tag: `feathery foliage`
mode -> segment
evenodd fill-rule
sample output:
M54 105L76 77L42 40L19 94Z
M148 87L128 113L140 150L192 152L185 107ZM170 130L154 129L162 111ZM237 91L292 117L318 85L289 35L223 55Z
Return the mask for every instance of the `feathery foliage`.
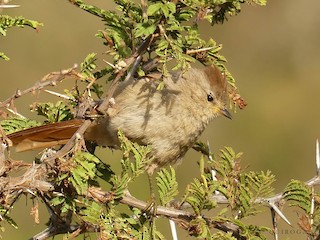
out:
M70 106L61 101L59 101L54 104L50 102L42 103L36 103L35 107L35 111L36 111L38 115L43 116L46 118L45 122L47 123L51 123L69 120L74 118L74 117L71 111Z
M163 217L170 218L178 223L190 235L202 239L266 239L265 234L269 229L265 227L245 223L243 219L257 214L263 204L261 199L265 199L273 194L272 183L276 180L270 171L263 172L245 171L241 166L242 153L236 153L231 147L225 147L215 155L203 144L198 146L203 154L199 161L199 172L185 188L179 196L179 186L174 168L170 167L160 169L156 176L156 184L159 195L158 201L161 205L157 210L165 208L164 213L153 212L158 217L153 218L141 202L130 195L131 184L144 174L153 157L150 148L131 142L120 130L118 136L122 153L120 170L113 167L109 159L101 160L87 149L82 138L76 139L72 148L52 160L48 157L34 162L37 170L42 169L41 174L34 176L37 181L42 181L53 187L48 190L37 188L28 189L24 186L11 191L5 191L0 195L1 199L0 209L1 219L16 227L15 222L10 217L11 208L21 192L27 194L32 193L32 198L41 198L51 211L51 225L55 225L54 218L69 226L75 222L79 231L70 234L95 231L99 239L166 239L157 228L157 218ZM74 118L80 106L85 100L92 99L91 91L100 99L105 93L100 81L102 77L109 81L123 79L133 70L133 77L145 76L156 71L165 74L170 70L186 69L191 63L199 62L205 65L216 64L225 74L231 86L235 86L235 81L224 65L227 60L219 53L223 46L212 39L205 40L199 32L199 26L205 20L212 25L221 24L241 11L243 4L251 4L266 5L266 0L181 0L173 1L157 0L141 1L146 3L145 9L138 1L115 0L117 8L113 10L107 10L88 4L81 0L73 0L69 2L103 20L104 29L99 31L96 36L103 41L108 59L106 66L98 66L99 54L89 53L80 65L80 72L77 76L79 80L74 88L65 92L71 101L52 103L36 103L34 109L37 114L45 117L44 122L58 122ZM310 188L298 181L292 181L285 190L284 197L293 206L301 208L304 213L299 224L309 235L315 236L319 228L319 210L317 201L312 217ZM0 17L0 32L4 37L8 28L15 26L28 26L38 30L40 23L22 18ZM1 125L6 133L40 125L40 123L25 119L9 118L1 121ZM117 206L123 202L129 206L124 210ZM170 210L181 211L179 215L174 215ZM6 179L7 172L0 177ZM305 218L309 224L303 224ZM220 205L222 198L225 205ZM84 114L84 118L92 117ZM5 58L2 52L0 57Z
M178 193L178 183L177 183L174 169L170 166L169 171L166 169L161 169L157 174L157 178L156 176L158 190L160 198L160 201L161 205L165 206L169 203L174 199Z
M284 198L288 201L290 202L290 206L297 206L304 210L306 213L310 213L310 209L311 199L310 201L311 192L310 188L303 183L303 182L296 180L292 180L286 187L284 191Z
M21 16L16 17L12 17L7 15L0 15L0 33L2 36L6 36L7 35L7 31L9 28L16 27L30 27L38 31L39 27L43 26L43 24L37 21L27 19ZM4 59L5 60L9 60L9 56L8 58L3 52L0 52L0 58Z
M212 39L207 40L203 40L197 28L202 20L208 21L212 24L223 23L229 16L233 16L240 12L242 3L254 3L260 5L265 5L266 1L262 0L258 1L242 1L238 0L228 1L204 1L193 0L172 2L162 1L150 1L145 13L139 4L128 0L116 0L117 7L117 11L106 10L92 5L87 4L81 0L76 0L71 2L82 9L100 18L105 22L106 28L97 34L98 37L104 40L104 44L108 47L107 53L113 57L113 65L116 66L124 59L129 57L144 40L153 35L154 39L148 50L148 54L155 53L163 67L159 69L165 74L167 71L167 63L172 62L173 69L185 69L191 62L199 61L207 65L213 63L221 67L224 71L230 83L234 84L234 79L222 64L227 60L218 53L222 46L218 44ZM113 71L111 66L107 66L102 70L96 72L95 76L99 78ZM143 71L143 65L149 61L142 59L139 72Z
M5 119L1 121L0 120L0 124L5 133L8 134L15 132L33 127L39 126L42 124L38 122L37 121L24 118L20 118L14 117L12 118Z

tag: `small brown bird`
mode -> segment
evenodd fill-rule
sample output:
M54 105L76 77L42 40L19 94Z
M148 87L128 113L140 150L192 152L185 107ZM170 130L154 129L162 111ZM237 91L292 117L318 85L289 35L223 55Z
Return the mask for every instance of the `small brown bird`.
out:
M84 136L86 140L95 141L98 145L114 147L119 144L117 133L119 129L131 140L142 145L150 145L154 159L147 169L149 175L157 168L169 163L174 163L181 159L187 151L192 146L208 124L213 118L222 115L232 118L226 107L228 95L227 88L227 82L224 76L216 66L212 65L201 69L191 68L184 73L173 73L161 79L154 79L146 78L129 80L120 84L114 94L114 104L107 111L106 116L96 121L86 132ZM8 135L16 147L17 151L21 151L43 147L49 147L54 145L65 144L81 124L82 120L76 119L32 128ZM161 90L157 90L160 81L164 82L165 87Z

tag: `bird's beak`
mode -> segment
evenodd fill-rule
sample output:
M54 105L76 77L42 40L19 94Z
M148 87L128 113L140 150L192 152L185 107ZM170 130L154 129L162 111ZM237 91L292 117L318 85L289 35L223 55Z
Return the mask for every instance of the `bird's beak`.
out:
M232 119L232 115L230 113L227 109L227 108L224 107L220 109L220 113L224 116L230 119Z

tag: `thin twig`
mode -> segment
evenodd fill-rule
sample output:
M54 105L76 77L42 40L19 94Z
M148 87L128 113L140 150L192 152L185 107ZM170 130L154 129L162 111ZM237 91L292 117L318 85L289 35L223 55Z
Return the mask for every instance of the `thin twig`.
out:
M273 229L274 239L277 240L278 240L278 229L277 216L275 211L273 211L275 210L271 208L272 223Z
M68 100L72 100L72 98L64 94L59 93L52 91L48 90L44 90L44 92L46 92L55 96Z
M148 3L147 5L147 0L141 0L142 15L144 20L146 21L148 18L147 11Z
M316 170L317 176L320 176L320 154L319 145L319 141L317 138L316 143Z
M161 206L157 206L156 209L150 209L150 212L154 213L158 216L163 216L173 220L174 221L178 222L187 220L188 222L197 217L192 213L185 211L168 207ZM227 232L231 232L236 238L241 239L246 239L241 236L239 232L240 230L239 226L229 222L225 222L211 221L210 219L206 219L208 223L210 223L212 227ZM94 187L90 187L88 191L88 195L85 197L91 197L101 202L106 203L113 200L112 193L104 191L98 188ZM137 208L141 210L145 210L150 204L136 198L127 193L126 192L120 200L121 203L129 206Z
M178 238L175 222L173 220L169 219L169 223L171 231L172 239L174 240L178 240Z
M71 233L79 229L79 226L77 225L68 225L61 223L63 224L55 225L51 224L50 226L41 232L37 234L30 239L35 240L44 240L55 236L59 234L70 233Z
M34 84L33 86L21 91L22 90L17 90L13 95L2 102L0 102L0 108L6 107L4 108L6 108L10 106L15 99L20 98L20 97L29 93L32 93L38 90L42 90L44 88L48 86L55 86L60 82L66 78L68 77L72 77L77 79L81 79L83 77L82 76L74 70L78 67L75 64L72 68L60 71L61 72L53 72L47 75L41 80Z
M7 170L6 162L7 162L5 154L5 149L6 151L8 143L7 145L5 138L4 140L3 138L1 142L0 140L0 176L2 176ZM2 138L5 137L4 132L1 126L0 127L0 134Z
M78 136L83 136L83 135L87 129L91 124L91 120L84 120L83 124L82 124L69 140L62 148L50 157L44 160L45 163L51 164L55 159L60 158L68 154L73 147L75 143L76 139L78 139Z
M117 74L110 87L107 95L101 104L97 109L100 113L105 113L109 105L109 101L113 96L114 92L118 86L121 78L127 70L137 59L140 55L142 56L150 45L153 42L156 35L154 34L148 37L132 55L128 58L124 60L125 64L125 65Z
M1 9L10 8L17 8L21 6L22 5L0 5L0 9L3 8Z
M216 47L206 47L208 48L203 48L197 49L187 50L186 53L187 54L189 55L202 52L208 51L213 49Z
M14 110L10 108L6 108L7 111L14 115L15 115L20 118L25 119L26 119L26 117Z
M312 226L314 224L314 220L315 202L315 188L312 184L311 189L311 199L310 216L310 225ZM317 178L319 178L320 172L320 159L319 142L317 138L316 143L316 170Z
M313 185L311 188L311 199L310 214L310 225L312 226L314 223L314 219L315 203L315 189Z

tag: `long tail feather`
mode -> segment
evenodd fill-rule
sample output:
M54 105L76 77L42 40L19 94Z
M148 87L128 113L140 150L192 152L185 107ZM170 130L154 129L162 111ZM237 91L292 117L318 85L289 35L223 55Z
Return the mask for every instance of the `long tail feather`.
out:
M65 144L68 141L81 125L83 122L83 120L77 119L55 123L45 125L31 128L13 133L8 135L8 137L12 142L17 152L25 151L30 150L41 148L50 147L57 145Z

